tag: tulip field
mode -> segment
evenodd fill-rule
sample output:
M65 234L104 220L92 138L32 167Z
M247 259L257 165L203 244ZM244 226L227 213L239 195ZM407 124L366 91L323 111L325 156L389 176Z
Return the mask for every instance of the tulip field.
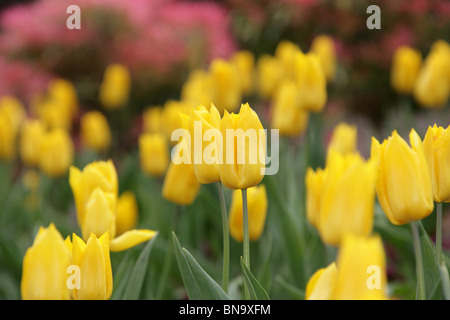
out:
M0 300L450 300L450 4L446 1L399 0L351 1L283 0L279 1L99 0L38 0L13 2L0 10ZM270 314L270 304L234 311ZM175 313L189 314L188 306Z

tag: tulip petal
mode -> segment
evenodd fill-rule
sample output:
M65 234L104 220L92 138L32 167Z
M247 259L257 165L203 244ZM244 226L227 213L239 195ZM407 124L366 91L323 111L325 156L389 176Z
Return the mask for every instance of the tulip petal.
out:
M126 232L110 241L110 250L113 252L117 252L126 250L148 240L152 239L157 233L157 231L150 230L146 229L133 229Z

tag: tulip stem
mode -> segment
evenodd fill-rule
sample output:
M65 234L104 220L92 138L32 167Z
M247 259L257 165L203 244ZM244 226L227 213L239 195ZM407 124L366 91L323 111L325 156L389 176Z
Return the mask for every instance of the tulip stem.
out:
M229 274L229 258L230 254L229 241L229 230L227 212L225 199L223 187L221 182L217 183L220 202L222 217L223 239L223 273L222 286L223 290L227 293L228 292Z
M437 203L437 207L436 226L436 241L437 259L438 263L441 263L442 242L442 203Z
M421 300L426 300L425 286L424 275L424 271L421 246L417 221L411 221L410 224L413 238L413 242L416 262L417 287L416 299Z
M249 232L248 213L247 190L248 189L242 189L243 216L243 258L246 265L249 270L250 270L250 258L249 237ZM245 299L248 300L250 299L250 296L248 288L245 282L244 281L244 285Z

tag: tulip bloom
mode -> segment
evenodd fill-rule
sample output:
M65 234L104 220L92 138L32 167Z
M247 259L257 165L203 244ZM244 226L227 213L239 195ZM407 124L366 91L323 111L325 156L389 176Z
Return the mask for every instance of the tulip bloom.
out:
M42 139L45 134L45 128L42 122L36 119L27 119L23 124L21 128L20 137L20 142L19 146L20 156L24 164L28 166L36 166L39 164L40 150L40 144Z
M339 250L336 262L338 271L337 275L334 299L339 300L381 300L388 299L387 290L387 284L386 265L384 248L381 238L377 235L366 237L356 236L348 233L343 240Z
M299 108L298 105L298 89L296 85L293 81L288 81L281 84L274 97L272 105L272 111L271 128L279 130L280 135L285 136L296 136L301 134L306 130L309 118L308 112Z
M319 168L315 171L310 167L308 167L305 178L306 192L306 208L307 218L310 224L316 228L318 228L318 222L320 211L321 197L323 185L326 175L326 169Z
M290 41L283 40L278 43L274 53L274 57L279 61L284 80L285 79L295 79L295 72L296 55L301 53L300 47L296 44Z
M0 113L0 159L4 159L10 161L13 159L16 153L16 136L14 127L10 119L7 115Z
M163 128L162 121L162 114L163 108L159 106L153 106L155 107L150 107L146 109L143 113L143 131L147 133L157 133L162 132Z
M104 192L100 187L96 187L90 195L89 199L85 206L83 223L80 225L82 232L83 239L87 241L87 240L92 233L100 237L104 232L109 232L111 238L114 239L116 232L116 206L117 198L115 194L111 192L109 193Z
M428 216L432 212L434 207L432 183L421 139L413 128L410 133L410 141L411 147L394 131L391 136L381 144L373 137L371 155L378 162L379 168L379 172L376 187L377 194L380 204L388 218L393 224L398 225L422 219Z
M209 105L213 99L212 96L212 86L213 84L211 75L206 71L202 69L196 69L191 71L186 82L183 85L181 89L181 100L187 103L192 106L205 105Z
M46 132L41 139L40 148L39 168L46 174L52 177L59 177L65 175L69 170L69 168L73 162L74 156L74 147L73 142L68 132L63 129L53 129L53 130Z
M336 73L336 51L334 43L333 38L326 35L321 35L314 38L311 46L310 51L317 55L319 57L320 63L325 73L326 77L328 81L332 81L335 77Z
M70 292L67 286L67 277L68 279L67 269L71 264L71 253L61 235L54 225L50 224L48 228L40 228L34 240L33 244L26 252L23 261L21 287L21 295L23 300L66 300L70 299Z
M112 64L107 67L105 71L103 80L100 87L99 99L103 107L110 109L115 109L120 108L124 106L128 103L129 96L131 88L131 76L129 71L127 67L123 65L117 64Z
M281 62L277 59L267 54L264 54L258 58L256 67L258 76L258 90L260 95L265 99L269 99L272 97L278 86L280 81L283 77Z
M117 201L117 205L116 226L116 234L119 235L123 234L124 232L132 229L136 226L138 218L138 205L135 194L130 191L124 191L120 196Z
M248 51L238 51L232 56L231 61L234 64L238 71L238 79L235 79L240 82L241 92L246 95L251 94L253 90L254 74L253 75L254 69L254 64L255 58L252 52Z
M264 176L265 170L266 138L264 130L256 112L252 110L248 104L243 104L238 114L225 112L221 122L220 128L223 140L223 147L219 156L223 163L219 166L219 170L221 181L226 187L233 189L245 189L256 185L260 183Z
M347 154L356 151L357 147L357 130L356 126L343 123L339 123L334 129L328 146L328 150L332 149L342 154Z
M173 131L183 127L181 126L179 113L189 115L192 108L190 105L183 101L172 100L168 100L164 105L162 113L162 125L168 140L173 144L177 143L172 140L172 135Z
M332 300L334 297L337 279L337 275L338 271L334 261L325 268L321 268L314 273L309 280L306 286L305 299L308 300Z
M68 115L68 118L72 119L78 113L79 105L77 92L75 86L70 82L66 80L62 79L56 79L49 84L48 90L48 98L53 101L62 106L66 111Z
M365 162L359 154L355 153L346 155L342 155L337 152L331 151L326 168L327 171L324 179L320 197L319 211L319 215L316 219L320 235L323 241L328 244L338 246L346 233L351 233L363 236L367 236L372 232L373 224L373 215L375 196L376 167L373 161Z
M167 141L166 136L160 133L143 133L139 138L139 144L140 164L143 171L147 174L151 176L163 176L169 164L169 147Z
M419 51L407 46L401 46L395 51L391 67L391 72L390 76L391 84L395 91L401 94L411 94L412 92L421 67L422 61L422 57Z
M113 286L112 270L111 266L109 244L109 234L107 232L98 238L93 234L90 235L86 243L74 233L73 235L72 246L73 264L79 267L79 288L74 287L73 292L74 299L79 300L107 300L111 297Z
M423 143L425 158L426 158L433 186L434 201L439 203L444 202L450 202L450 178L449 180L450 172L450 125L445 129L435 124L433 127L429 127L425 136Z
M90 111L82 116L80 122L81 138L84 145L88 148L98 151L103 151L107 149L111 144L111 131L108 122L107 118L100 112L96 111Z
M181 140L174 148L173 154L175 155L175 159L170 164L165 177L162 189L162 195L165 199L180 205L190 205L195 199L201 186L196 177L193 165L190 161L181 161L182 157L181 153L187 150L186 144L187 144L185 140Z
M267 213L267 206L268 206L266 190L264 185L260 185L254 187L248 188L248 210L249 232L249 239L254 241L259 239L263 231ZM241 190L233 190L232 199L229 216L229 227L231 236L238 242L243 242L243 203Z

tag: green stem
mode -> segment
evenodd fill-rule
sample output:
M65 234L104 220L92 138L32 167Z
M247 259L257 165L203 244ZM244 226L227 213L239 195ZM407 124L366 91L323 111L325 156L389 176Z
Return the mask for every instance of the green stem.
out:
M220 201L222 217L223 239L223 272L222 287L225 292L228 293L229 275L229 264L230 266L229 259L230 254L229 235L229 230L227 213L226 204L225 200L223 187L221 182L217 183Z
M247 190L248 189L242 189L243 211L243 258L246 265L249 270L250 270L250 258L249 237L248 214ZM245 298L246 300L250 300L250 295L247 286L244 281Z
M443 291L444 299L446 300L450 300L450 283L449 274L447 268L447 267L443 261L441 264L440 262L440 270L442 282Z
M421 300L425 300L426 298L425 287L423 262L421 245L420 240L418 226L416 221L412 221L410 224L413 238L413 242L416 262L417 287L416 299Z
M442 242L442 203L437 203L437 207L436 226L436 242L437 258L439 265L441 262Z

